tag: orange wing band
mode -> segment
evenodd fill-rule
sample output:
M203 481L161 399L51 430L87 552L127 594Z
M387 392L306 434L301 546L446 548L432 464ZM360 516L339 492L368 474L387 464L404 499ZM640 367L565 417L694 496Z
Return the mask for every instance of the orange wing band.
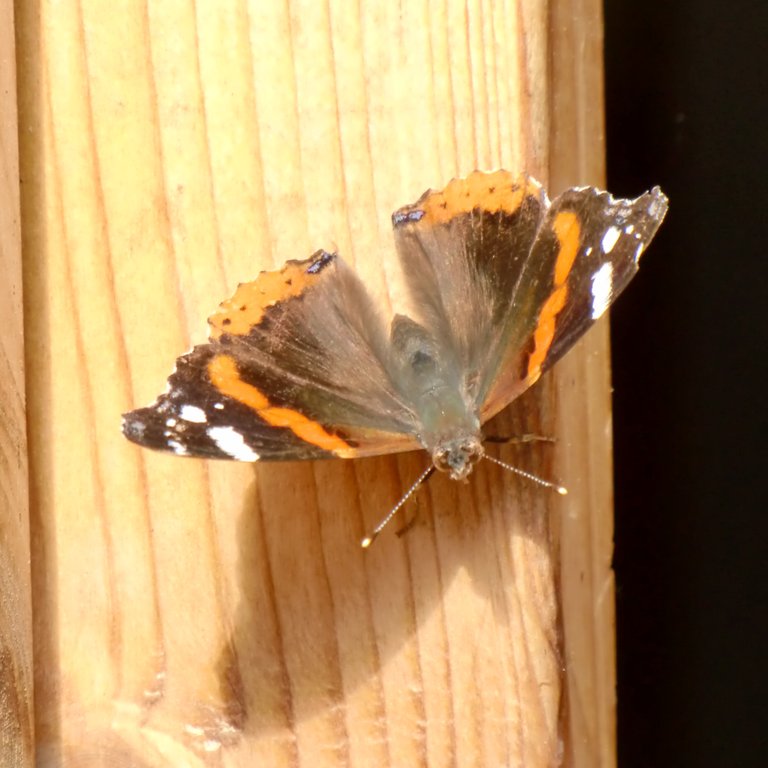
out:
M208 365L208 376L217 390L256 411L261 419L271 426L289 429L302 440L344 458L352 457L354 450L343 439L330 433L320 424L308 418L299 412L289 408L272 406L266 396L255 386L243 381L240 377L235 360L230 356L221 354L211 359Z
M537 379L555 335L557 315L561 312L566 303L568 292L567 281L579 250L581 230L576 214L570 211L566 211L557 214L553 223L553 227L559 243L559 248L555 264L553 290L541 309L534 334L534 347L528 362L527 377Z

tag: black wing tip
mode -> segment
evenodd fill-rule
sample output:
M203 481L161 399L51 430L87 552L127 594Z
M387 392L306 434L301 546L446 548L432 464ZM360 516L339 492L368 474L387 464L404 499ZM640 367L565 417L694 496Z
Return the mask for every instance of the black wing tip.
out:
M132 442L145 447L156 447L150 438L151 430L147 430L150 423L144 417L144 413L153 410L149 407L134 410L121 414L121 430L123 435Z
M122 414L122 433L126 439L142 448L164 453L171 453L176 456L198 458L231 458L211 449L202 441L195 451L190 448L189 441L183 436L173 432L163 414L157 412L157 404L138 409Z
M133 443L144 448L160 451L170 451L180 455L188 454L167 430L166 417L158 411L158 406L161 402L162 398L151 405L121 414L121 430L124 437Z

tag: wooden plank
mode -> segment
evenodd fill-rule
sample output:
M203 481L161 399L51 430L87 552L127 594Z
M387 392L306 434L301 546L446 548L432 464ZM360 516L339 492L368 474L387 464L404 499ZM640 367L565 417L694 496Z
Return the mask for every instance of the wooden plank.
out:
M556 380L559 441L564 449L558 458L570 490L567 512L560 518L560 596L567 677L564 733L565 765L608 768L616 762L615 678L615 606L612 564L613 542L612 428L611 422L608 318L603 319L559 365ZM551 187L556 191L577 184L605 184L602 55L602 4L597 0L557 0L552 6L550 33L552 61Z
M483 464L466 487L438 477L419 496L417 522L403 538L388 530L368 553L357 542L425 466L425 455L323 463L249 466L204 463L142 452L119 434L119 412L150 401L160 390L176 356L207 333L204 319L240 280L325 245L351 259L378 297L396 309L402 301L388 220L391 210L477 167L525 168L542 178L551 165L548 6L537 2L316 2L71 3L19 4L22 118L23 211L37 214L25 231L30 449L36 527L34 536L37 733L41 753L55 765L513 765L557 765L564 738L593 740L594 732L563 731L563 657L557 608L558 526L551 524L589 497L592 480L580 474L569 503ZM557 446L505 447L501 455L529 470L570 483L568 461L606 412L606 399ZM563 391L546 378L494 427L499 432L561 432ZM570 600L592 605L576 583Z
M19 164L13 2L0 0L0 330L0 480L0 652L0 764L9 768L31 768L34 761L34 738L32 617L25 400Z

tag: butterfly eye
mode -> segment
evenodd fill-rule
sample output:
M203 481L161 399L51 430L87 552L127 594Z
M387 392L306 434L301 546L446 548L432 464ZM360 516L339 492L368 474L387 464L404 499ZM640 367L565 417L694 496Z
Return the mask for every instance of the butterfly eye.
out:
M443 471L449 471L449 467L447 458L449 453L446 449L441 451L438 451L433 454L433 461L434 465L438 470Z
M477 438L472 437L453 441L444 447L438 447L433 453L433 463L438 470L448 472L453 479L464 480L470 473L472 468L484 454L484 449Z

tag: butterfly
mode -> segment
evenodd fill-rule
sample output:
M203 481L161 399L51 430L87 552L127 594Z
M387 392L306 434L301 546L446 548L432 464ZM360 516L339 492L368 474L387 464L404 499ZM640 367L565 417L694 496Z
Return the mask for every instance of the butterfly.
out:
M428 190L417 202L398 209L392 216L394 241L415 315L385 318L361 279L338 255L321 249L307 259L288 261L280 270L263 272L252 282L242 283L210 318L210 339L179 358L166 390L152 405L124 414L123 433L133 443L183 456L250 461L351 458L422 449L430 453L432 466L458 480L466 478L484 454L482 425L532 385L600 318L638 270L639 260L664 218L669 201L657 186L636 199L617 199L594 187L570 188L550 202L542 185L532 177L500 170L452 180L442 191Z

